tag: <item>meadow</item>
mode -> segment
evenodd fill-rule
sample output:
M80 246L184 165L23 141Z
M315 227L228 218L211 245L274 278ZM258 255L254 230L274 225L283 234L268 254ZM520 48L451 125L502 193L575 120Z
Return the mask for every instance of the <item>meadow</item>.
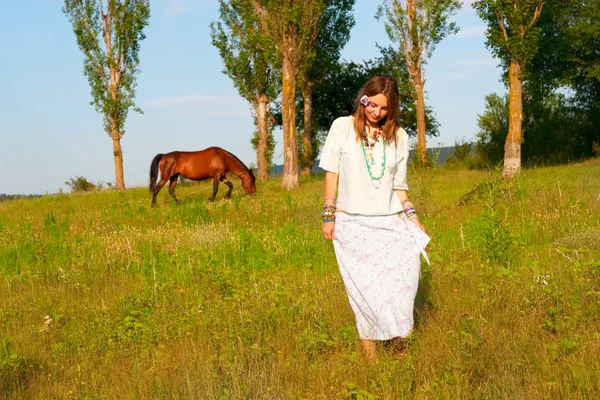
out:
M207 201L212 185L208 182L177 188L182 204L174 204L164 189L159 196L159 204L152 209L147 188L77 194L60 194L0 203L0 398L164 399L591 399L600 397L600 158L570 165L527 169L512 180L502 180L497 173L454 168L412 169L409 173L410 195L431 237L428 266L423 260L414 332L407 342L408 357L396 361L391 350L381 345L379 363L370 365L364 357L331 244L323 239L320 230L323 176L302 177L300 189L285 193L278 178L259 184L257 196L247 197L235 177L233 199L223 200L224 186L213 204Z

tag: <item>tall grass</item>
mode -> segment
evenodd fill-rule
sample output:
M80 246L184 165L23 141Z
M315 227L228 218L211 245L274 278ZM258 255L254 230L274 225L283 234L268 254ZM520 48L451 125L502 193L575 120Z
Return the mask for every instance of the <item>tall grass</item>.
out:
M363 399L437 398L496 399L598 398L600 390L600 159L578 164L528 170L510 182L486 172L438 169L410 171L411 195L432 238L429 267L424 263L417 301L417 322L407 358L399 362L382 346L378 365L369 365L363 357L349 304L338 272L331 244L322 239L319 222L323 177L304 178L300 190L282 192L279 179L259 185L257 197L246 197L237 183L232 200L207 201L212 186L207 182L177 189L183 203L176 205L162 192L157 207L152 209L147 189L53 196L0 203L0 398L56 398Z

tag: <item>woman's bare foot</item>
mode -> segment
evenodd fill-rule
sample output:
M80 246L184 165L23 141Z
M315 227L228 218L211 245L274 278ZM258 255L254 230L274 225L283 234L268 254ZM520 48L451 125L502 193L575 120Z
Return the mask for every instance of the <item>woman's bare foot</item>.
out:
M402 360L406 358L408 354L406 350L407 349L400 349L396 351L395 351L392 357L393 359L398 360Z
M361 343L363 347L366 356L369 363L373 364L377 363L377 358L376 345L375 341L369 340L361 340Z

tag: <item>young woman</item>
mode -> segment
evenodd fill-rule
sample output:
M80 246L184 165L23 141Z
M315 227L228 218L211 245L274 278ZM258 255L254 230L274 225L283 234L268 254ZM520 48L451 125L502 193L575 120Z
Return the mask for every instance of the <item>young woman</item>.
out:
M333 123L322 151L320 167L326 170L322 230L325 238L333 241L336 256L366 355L372 361L376 360L376 341L407 337L413 328L413 307L419 279L420 255L429 240L407 195L407 163L409 152L407 133L398 125L399 98L396 80L387 76L375 76L367 81L359 91L355 108L351 116L338 118Z

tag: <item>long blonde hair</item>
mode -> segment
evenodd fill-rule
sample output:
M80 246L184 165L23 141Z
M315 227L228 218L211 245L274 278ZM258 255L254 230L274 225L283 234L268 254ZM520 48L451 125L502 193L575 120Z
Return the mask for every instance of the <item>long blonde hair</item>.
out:
M360 104L360 98L366 95L369 97L383 94L387 99L387 115L382 121L382 126L383 134L387 143L397 142L396 132L400 126L397 121L399 110L399 94L397 82L394 78L384 75L376 75L368 80L361 88L357 95L354 109L352 113L354 120L354 128L357 140L360 140L365 127L366 121L365 107Z

